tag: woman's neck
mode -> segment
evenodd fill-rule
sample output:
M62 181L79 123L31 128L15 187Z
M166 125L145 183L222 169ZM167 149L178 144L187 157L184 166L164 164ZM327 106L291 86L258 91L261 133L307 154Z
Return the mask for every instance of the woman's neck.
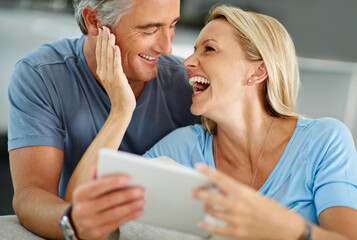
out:
M252 114L239 118L221 121L217 122L217 129L215 138L219 151L222 155L221 156L227 159L256 159L259 155L269 129L274 118L267 114L261 113L255 113L257 114ZM270 129L270 135L275 129Z

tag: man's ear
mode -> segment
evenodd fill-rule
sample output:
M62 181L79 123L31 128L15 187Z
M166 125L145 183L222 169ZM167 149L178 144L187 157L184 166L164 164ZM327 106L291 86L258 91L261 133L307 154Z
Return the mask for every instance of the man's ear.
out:
M266 68L264 62L261 62L261 63L255 71L251 76L251 79L253 83L258 84L262 82L268 77L268 73Z
M88 6L87 6L83 9L82 14L82 16L83 18L88 31L88 34L95 36L99 35L98 34L98 28L101 28L103 25L98 19L96 10L95 10Z

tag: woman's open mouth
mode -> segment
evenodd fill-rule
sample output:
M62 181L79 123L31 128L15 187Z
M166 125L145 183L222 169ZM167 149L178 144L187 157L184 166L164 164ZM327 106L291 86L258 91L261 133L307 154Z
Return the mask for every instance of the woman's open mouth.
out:
M210 85L211 84L209 80L204 78L205 77L197 76L193 76L195 77L191 77L189 80L190 85L193 87L194 94L197 94L202 92L206 90Z

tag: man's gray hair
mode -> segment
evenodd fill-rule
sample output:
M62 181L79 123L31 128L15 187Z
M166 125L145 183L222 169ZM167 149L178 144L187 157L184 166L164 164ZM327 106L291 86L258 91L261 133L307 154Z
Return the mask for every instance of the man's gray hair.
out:
M83 18L82 13L83 9L87 6L91 7L94 10L96 10L98 16L98 20L104 25L111 29L115 28L121 18L126 14L130 12L135 4L135 0L73 0L73 4L75 12L75 17L80 29L84 35L88 35L88 31Z

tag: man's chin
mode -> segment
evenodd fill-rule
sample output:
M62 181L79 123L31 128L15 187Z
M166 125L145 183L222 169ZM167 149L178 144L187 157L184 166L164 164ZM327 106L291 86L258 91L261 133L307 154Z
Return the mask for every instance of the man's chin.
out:
M143 72L137 75L133 78L129 78L132 79L133 79L137 81L147 82L153 79L157 76L158 72L156 71L146 71L148 72Z

